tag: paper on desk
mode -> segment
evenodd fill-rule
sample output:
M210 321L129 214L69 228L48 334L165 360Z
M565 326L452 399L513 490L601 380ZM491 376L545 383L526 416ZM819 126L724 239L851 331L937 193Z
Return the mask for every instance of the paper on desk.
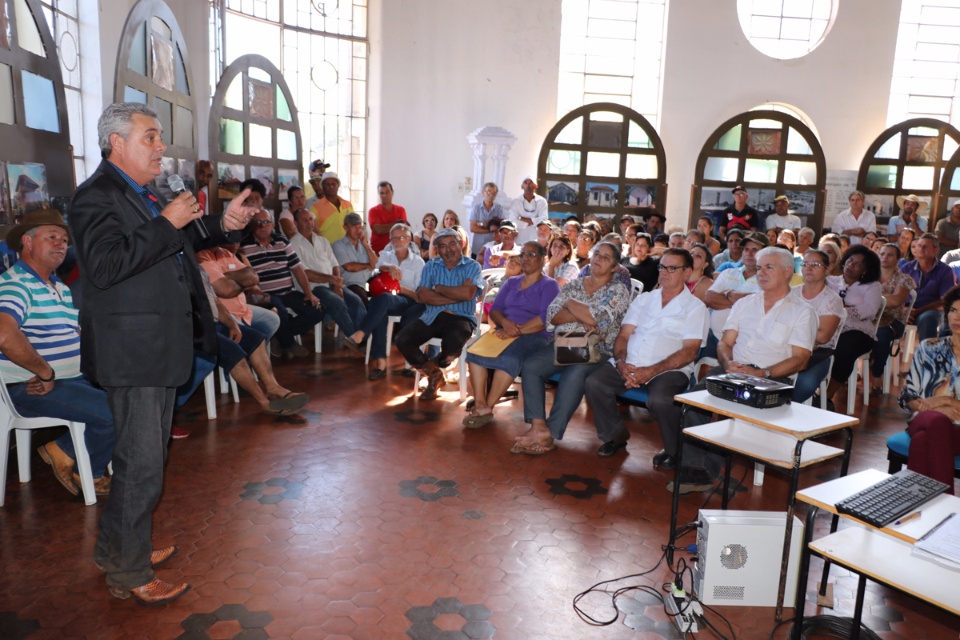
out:
M960 517L957 517L957 513L952 513L916 542L913 549L914 555L931 559L951 568L960 570Z
M500 339L495 335L494 330L490 330L475 341L467 348L467 352L478 356L494 358L500 355L516 338Z

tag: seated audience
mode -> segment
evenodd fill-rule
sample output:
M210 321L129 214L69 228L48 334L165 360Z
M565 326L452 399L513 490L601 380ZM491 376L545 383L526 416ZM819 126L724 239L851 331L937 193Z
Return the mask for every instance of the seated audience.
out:
M907 309L910 292L914 290L916 284L911 277L898 270L897 265L900 258L899 246L894 243L888 243L879 249L881 292L886 303L877 332L877 340L871 355L871 372L876 381L881 378L892 349L892 343L903 336L907 319ZM878 393L882 392L882 387L874 385L873 391Z
M529 430L518 437L512 451L532 455L541 455L556 448L555 440L561 440L571 417L583 399L585 379L603 363L557 366L554 362L554 346L550 344L528 356L522 364L524 420L531 425ZM599 351L604 358L609 358L623 317L631 300L631 292L614 279L615 268L619 265L620 251L618 246L606 242L598 244L591 261L591 272L589 276L568 282L550 305L546 313L547 329L553 331L555 338L571 332L596 332L600 337ZM545 399L546 380L559 371L560 379L549 418L546 414Z
M706 237L704 233L698 229L691 229L686 232L683 248L689 251L696 244L705 244L706 240Z
M669 248L684 249L687 242L686 238L686 234L682 231L675 231L670 233L669 237L668 246Z
M928 202L922 201L915 193L905 196L898 196L895 201L900 211L899 215L890 217L887 223L887 231L889 240L893 241L897 239L900 232L905 228L910 228L919 235L927 232L928 222L921 214L929 207Z
M550 344L552 335L546 330L546 316L547 308L560 291L556 281L543 275L544 255L543 247L533 240L522 245L519 257L522 274L508 279L502 285L489 312L489 320L494 336L500 340L513 340L496 356L484 356L468 353L466 359L470 374L470 382L475 400L473 410L463 421L465 427L478 428L493 420L493 408L520 373L522 363L531 354Z
M591 254L593 248L597 243L599 238L592 229L586 227L578 234L575 249L575 260L580 268L590 264Z
M829 276L826 284L841 297L847 316L835 349L833 366L827 392L829 400L846 384L858 358L872 350L876 341L876 323L883 301L879 280L880 274L880 261L876 254L861 243L850 247L843 255L841 262L842 276Z
M704 243L708 248L711 254L711 258L719 254L721 250L721 245L718 239L714 236L715 226L713 218L708 215L702 215L697 222L697 229L701 231L705 239Z
M444 213L442 220L442 228L445 229L461 226L458 215L451 209L447 209Z
M778 233L775 244L782 245L794 254L795 272L800 274L800 264L802 261L802 256L796 253L797 245L796 237L793 231L789 229L783 229Z
M814 243L817 234L809 227L802 227L797 233L797 246L794 254L804 257L809 249L815 248Z
M111 479L105 472L112 457L115 440L113 416L104 390L91 383L81 372L80 336L77 310L73 305L71 291L54 273L64 260L70 239L67 226L58 210L42 209L26 213L20 223L9 229L5 240L12 250L19 252L20 259L0 277L0 369L14 407L24 417L48 417L85 423L84 442L88 453L97 497L109 495ZM71 435L68 431L37 449L41 457L51 467L55 477L73 496L80 493L80 479L76 469L76 453Z
M632 279L636 279L642 283L644 292L652 291L656 287L659 280L659 259L652 255L652 240L648 233L638 232L632 247L632 251L630 255L622 260L621 265L627 269Z
M766 236L760 233L750 233L741 245L741 257L742 267L729 269L718 274L704 295L703 301L711 311L710 318L711 329L701 357L716 357L717 344L722 336L731 309L735 303L760 289L757 277L757 266L756 257L759 251L767 246ZM731 229L727 235L731 236L740 231Z
M912 228L905 228L900 233L896 241L901 251L901 263L897 266L901 267L908 262L915 260L913 253L913 248L917 238L917 235Z
M536 227L536 241L543 247L545 252L547 251L554 236L559 234L555 229L554 225L549 220L539 222Z
M420 253L424 256L429 256L430 247L431 241L437 232L438 220L434 213L426 213L422 219L422 231L414 237L416 243L420 250Z
M281 321L276 335L281 351L275 355L290 358L308 356L308 350L295 342L295 337L309 330L322 321L323 311L319 308L320 302L312 292L308 279L296 252L287 240L278 234L273 234L274 223L270 213L261 209L251 220L252 231L241 243L241 252L248 260L260 279L260 289L270 296L270 300ZM294 286L294 280L300 285L300 292Z
M482 260L483 269L496 268L502 268L504 265L504 253L512 252L516 250L517 230L513 222L509 220L504 220L499 227L500 242L490 247L485 247Z
M353 334L364 319L366 314L364 302L352 289L346 286L334 250L326 239L315 233L315 222L312 212L306 209L302 209L296 212L295 220L298 231L290 241L300 259L313 293L319 300L325 315L329 315L346 336Z
M553 239L549 248L548 257L544 265L544 274L557 281L558 286L562 287L567 282L578 277L579 269L573 261L575 256L570 240L565 236L561 235Z
M295 212L306 206L306 197L302 188L298 186L294 185L287 189L288 201L288 206L281 213L278 219L281 231L288 240L292 239L297 232L294 216Z
M688 387L694 361L708 331L708 312L704 304L690 293L685 284L692 270L693 260L686 250L667 249L658 264L660 288L637 298L629 306L614 344L612 358L589 374L585 382L585 395L593 413L599 439L603 442L598 451L599 456L611 456L626 445L629 435L617 404L617 396L633 388L646 388L648 395L646 405L651 415L660 425L664 446L653 458L654 467L673 468L679 436L674 427L681 419L681 407L672 399Z
M407 216L404 207L393 203L394 190L391 183L387 181L381 181L378 185L378 193L381 203L369 209L367 213L368 223L370 227L371 234L369 243L373 251L378 254L389 244L389 236L391 228L398 222L407 223Z
M489 223L494 218L501 220L506 219L506 214L500 204L495 202L498 192L498 186L492 182L487 182L482 187L483 200L472 207L468 217L470 231L473 236L470 254L479 257L485 244L493 239L489 229Z
M689 291L698 299L702 301L706 292L713 283L713 267L711 259L711 255L707 247L700 243L695 243L689 251L692 257L693 266L688 275L688 279L685 284Z
M727 248L714 256L713 263L718 272L730 268L735 268L740 266L741 256L741 247L744 236L744 232L738 228L734 228L729 230L726 234L726 242ZM726 265L730 262L730 266Z
M356 213L350 213L345 216L343 224L345 235L332 244L333 251L340 265L344 286L357 295L366 306L369 300L366 283L372 274L372 266L377 262L377 257L370 245L365 233L362 216Z
M452 360L460 355L464 345L476 326L476 300L483 287L480 264L463 254L462 237L453 229L444 229L437 234L435 242L440 258L431 259L424 267L416 296L426 308L424 314L399 331L396 340L397 347L406 360L427 377L427 386L419 397L423 400L436 400L439 388L445 383L443 370ZM434 357L428 357L420 347L432 338L441 338L440 352Z
M273 337L280 325L280 319L275 310L248 303L248 295L264 299L269 304L269 297L259 287L259 277L244 257L236 254L239 248L239 244L231 244L201 251L196 254L198 264L205 270L217 296L234 318L263 334L268 341Z
M774 229L779 233L784 230L799 230L801 227L801 222L799 217L789 213L790 200L786 195L782 194L774 198L775 213L767 216L764 222L766 230Z
M562 229L563 233L570 241L572 247L576 247L578 241L579 235L582 230L581 224L575 219L568 219L564 224Z
M839 245L826 237L821 239L818 249L828 255L830 260L829 265L828 276L841 276L840 261L842 254L840 250Z
M949 214L938 221L936 225L935 232L939 242L941 260L945 253L957 249L960 244L957 239L960 239L960 199L949 208Z
M960 351L960 287L954 287L945 296L943 302L951 335L921 342L918 346L899 398L900 406L911 413L906 430L911 437L907 468L949 485L948 493L954 494L954 459L960 452L960 393L960 363L957 355Z
M764 274L758 280L760 291L735 302L725 324L717 355L720 365L708 372L707 376L723 373L738 373L790 383L797 373L805 368L815 341L818 323L814 309L790 291L790 281L793 271L793 256L785 249L769 247L758 252L755 257L758 273ZM723 457L688 442L683 448L681 468L678 474L679 494L712 490L721 470ZM687 409L683 422L674 424L677 440L681 429L705 424L713 420L711 412L698 409ZM702 380L694 389L706 389L706 382ZM667 490L674 490L672 481Z
M824 252L815 249L807 250L804 260L801 264L802 284L792 287L794 293L813 307L818 319L818 326L812 354L805 368L798 374L794 388L792 400L801 403L811 398L829 373L830 358L833 354L840 335L840 327L847 314L840 296L826 285L829 261L829 256Z
M335 172L327 171L322 174L321 179L322 197L309 207L316 220L315 232L333 244L344 236L346 216L354 212L352 204L338 195L341 184L339 177Z
M942 298L954 286L956 279L952 269L938 260L938 242L935 234L925 233L914 243L913 249L916 259L901 266L900 270L911 277L917 286L917 297L910 318L911 323L916 324L918 339L923 340L937 336L943 319Z
M368 336L372 340L370 354L372 365L367 378L372 381L384 377L386 373L388 345L386 341L387 326L389 316L401 316L418 303L417 291L425 264L423 259L410 251L411 238L410 229L402 223L398 223L390 230L390 240L394 251L382 252L376 264L382 278L385 274L399 284L397 294L383 293L372 298L366 312L366 316L358 325L358 329L345 337L347 341L358 347Z

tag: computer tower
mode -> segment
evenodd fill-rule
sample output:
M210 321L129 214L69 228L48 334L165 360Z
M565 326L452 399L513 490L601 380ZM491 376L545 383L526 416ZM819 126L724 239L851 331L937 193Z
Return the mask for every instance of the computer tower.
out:
M781 567L786 518L786 512L700 510L697 540L697 559L694 574L694 589L700 602L710 605L747 606L776 606ZM803 522L794 517L784 602L788 604L794 601L797 584L797 572L804 532Z

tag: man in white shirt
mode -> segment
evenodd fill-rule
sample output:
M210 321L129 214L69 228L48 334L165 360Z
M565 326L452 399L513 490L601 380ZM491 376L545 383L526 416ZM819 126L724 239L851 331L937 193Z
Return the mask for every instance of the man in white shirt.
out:
M759 251L768 246L767 237L761 233L750 233L741 243L741 266L720 272L704 296L704 302L710 310L710 333L703 357L715 357L716 345L721 337L728 317L735 302L759 290L756 257Z
M534 177L529 175L524 177L521 186L523 193L512 201L509 212L509 219L513 221L518 231L517 242L520 246L527 242L537 240L537 224L548 220L548 204L547 200L535 192L538 186Z
M923 201L914 193L906 196L897 196L896 202L901 211L899 216L892 216L887 223L888 238L890 242L896 242L901 231L905 228L913 229L917 238L928 230L928 221L920 215L928 208L928 203Z
M802 225L799 217L789 213L789 209L790 201L786 195L782 194L774 197L775 214L768 215L765 221L765 227L767 230L776 229L778 234L784 229L799 230Z
M834 233L848 235L851 244L861 244L864 236L871 232L876 233L876 221L875 216L872 212L864 210L865 196L861 191L853 191L849 196L848 201L851 207L837 215L833 222L831 229Z
M660 425L665 447L654 458L654 465L672 470L679 437L675 427L681 420L681 407L672 399L687 388L698 351L705 342L708 326L708 313L705 305L688 290L685 283L692 270L693 260L689 252L681 249L667 249L660 260L658 282L661 287L635 299L625 315L613 349L613 358L588 376L585 383L585 394L593 412L598 435L603 443L597 454L606 458L625 446L629 437L617 404L617 396L635 388L645 388L647 392L647 409Z
M776 247L768 247L757 253L757 276L760 292L737 301L727 319L717 353L720 366L708 371L707 376L723 373L735 373L792 383L797 373L804 369L811 355L818 327L818 319L814 308L790 290L790 280L794 272L793 257L789 251ZM687 442L682 451L682 467L679 473L680 493L711 490L721 470L723 457ZM713 417L710 412L690 408L685 412L683 423L676 423L677 437L682 429L709 423ZM707 388L705 380L696 386L695 390Z
M366 309L364 303L355 293L345 286L336 257L328 240L315 233L315 217L309 209L302 208L295 213L295 222L298 233L293 236L290 241L300 259L312 288L313 294L319 299L324 311L332 317L345 336L353 334L366 315ZM295 286L299 289L299 284L295 282Z

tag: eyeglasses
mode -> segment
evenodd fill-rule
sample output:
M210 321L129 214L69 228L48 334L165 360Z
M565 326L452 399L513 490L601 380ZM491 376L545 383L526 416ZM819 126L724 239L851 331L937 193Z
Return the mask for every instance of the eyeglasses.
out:
M658 271L665 271L671 274L675 273L678 270L684 269L686 267L682 266L667 265L659 264L658 267Z
M801 268L809 267L818 268L825 266L824 265L824 264L820 262L808 262L805 261L801 262Z
M540 257L540 253L533 251L529 251L525 252L520 252L519 257L535 258Z
M251 221L254 225L262 227L267 226L273 225L274 223L272 220L260 219L256 220Z

